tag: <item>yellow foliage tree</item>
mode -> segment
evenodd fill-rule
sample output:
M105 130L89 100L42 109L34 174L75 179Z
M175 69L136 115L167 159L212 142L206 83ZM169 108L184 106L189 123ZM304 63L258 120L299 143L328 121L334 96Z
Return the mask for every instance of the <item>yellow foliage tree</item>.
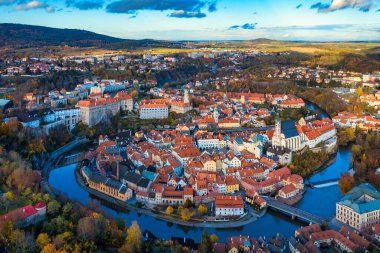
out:
M54 244L46 244L48 245L44 246L41 252L42 253L55 253L57 252L56 248Z
M210 234L210 239L211 243L215 243L218 242L218 238L216 234L212 234L211 236Z
M187 208L186 208L182 210L181 213L181 219L185 221L187 221L191 219L193 216L194 214L195 213Z
M128 229L127 232L127 236L126 240L127 244L131 245L133 248L135 252L140 252L142 244L142 234L139 226L137 222L138 221L133 221L131 225Z
M199 213L203 215L207 214L208 210L206 206L202 204L200 206L199 204L198 211Z
M44 249L45 246L49 244L51 240L50 239L47 233L40 233L37 238L36 241L37 246L41 249Z
M4 194L4 195L7 200L12 201L14 200L14 196L12 192L10 191L9 191Z
M182 215L181 214L184 209L184 207L183 206L179 206L177 211L178 215Z
M170 215L174 213L174 210L172 206L168 206L166 210L166 212L169 216Z

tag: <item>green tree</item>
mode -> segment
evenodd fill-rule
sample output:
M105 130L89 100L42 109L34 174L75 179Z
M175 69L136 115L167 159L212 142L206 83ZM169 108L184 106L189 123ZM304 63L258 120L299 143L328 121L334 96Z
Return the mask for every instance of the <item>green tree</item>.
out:
M57 215L59 213L61 206L61 205L58 201L54 200L53 200L49 202L47 206L47 214L53 216Z
M186 208L189 208L193 207L193 204L190 199L186 199L186 200L183 206Z
M212 252L212 244L209 236L206 230L204 230L202 234L202 237L198 248L198 252L201 253L208 253Z

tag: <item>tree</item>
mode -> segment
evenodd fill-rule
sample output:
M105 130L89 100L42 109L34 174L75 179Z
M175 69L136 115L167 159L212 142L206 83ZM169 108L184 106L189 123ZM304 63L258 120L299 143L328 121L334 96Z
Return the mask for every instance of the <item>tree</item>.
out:
M15 243L15 247L14 245L15 252L22 252L29 253L35 252L35 249L36 247L33 235L29 233L26 233L22 230L16 230L15 233L16 240Z
M133 90L132 90L130 94L132 97L133 98L137 98L139 94L137 90L135 89Z
M70 215L72 211L73 207L73 205L69 202L65 204L62 209L62 213L65 218L68 218Z
M174 213L174 210L172 206L168 206L166 210L166 214L170 215Z
M136 252L140 252L142 244L142 234L139 226L137 222L138 221L133 221L131 225L128 229L127 231L127 235L126 240L127 244L131 245L135 253Z
M12 192L10 191L9 191L4 194L4 195L7 200L12 201L14 200L14 196Z
M37 238L36 241L37 246L41 249L43 249L46 245L50 243L51 240L50 239L48 234L46 233L40 233Z
M183 206L186 208L189 208L193 207L193 204L190 199L186 199L186 200Z
M48 244L42 249L41 253L55 253L57 252L56 248L54 244Z
M201 253L207 253L212 252L212 246L210 238L206 230L204 230L202 234L202 237L198 248L198 252Z
M184 209L184 205L183 207L182 205L178 207L177 212L178 215L182 215L181 214Z
M59 213L61 206L61 205L58 201L54 200L53 200L49 202L47 206L47 214L54 216Z
M356 90L357 97L359 97L363 95L365 93L363 91L359 86Z
M218 242L218 238L216 234L212 234L211 236L210 234L210 240L213 245L215 243Z
M354 141L355 141L356 137L355 130L352 128L348 127L343 129L338 132L338 139L339 145L341 145L345 146Z
M347 173L343 173L339 180L339 185L341 193L344 195L349 191L356 185L354 177Z
M181 219L185 221L187 221L191 219L194 214L195 213L187 208L184 208L181 212Z
M80 219L78 223L77 229L78 235L79 238L86 241L92 241L96 243L104 240L107 233L109 233L109 228L108 223L104 218L104 217L96 213L95 217L85 217Z
M201 204L200 204L198 208L198 212L203 215L206 215L208 211L207 207L205 205Z

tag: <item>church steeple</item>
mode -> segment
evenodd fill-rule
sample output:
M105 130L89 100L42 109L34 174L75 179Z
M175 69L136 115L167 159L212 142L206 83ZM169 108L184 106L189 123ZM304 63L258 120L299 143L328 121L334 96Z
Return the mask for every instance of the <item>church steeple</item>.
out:
M215 106L213 113L214 119L216 124L217 123L218 123L219 114L217 106Z
M281 120L279 112L276 110L275 126L275 135L280 136L281 134Z
M186 89L184 91L184 101L183 102L187 104L191 103L190 102L189 95L189 91L190 90Z
M281 130L281 120L280 115L278 111L279 110L276 110L275 127L274 135L273 136L272 141L272 145L276 147L277 146L282 146L283 140Z

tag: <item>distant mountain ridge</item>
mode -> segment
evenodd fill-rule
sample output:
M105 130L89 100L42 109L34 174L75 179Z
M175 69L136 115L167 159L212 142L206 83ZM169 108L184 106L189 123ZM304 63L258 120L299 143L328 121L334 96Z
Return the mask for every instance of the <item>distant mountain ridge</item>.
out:
M33 47L66 45L84 47L93 47L91 46L99 47L112 48L135 47L140 47L152 45L157 45L172 44L170 42L151 40L130 40L117 38L79 29L66 29L20 24L2 23L0 26L0 47L25 48Z

